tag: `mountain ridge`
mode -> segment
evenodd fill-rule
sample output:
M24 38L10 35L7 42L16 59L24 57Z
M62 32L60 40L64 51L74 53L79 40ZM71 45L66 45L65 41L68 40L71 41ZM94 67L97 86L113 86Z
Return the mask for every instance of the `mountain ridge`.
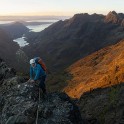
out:
M8 34L9 35L10 35L12 39L14 39L19 38L23 36L23 34L27 33L29 30L25 25L19 22L12 22L14 23L4 24L0 24L0 28L7 32Z
M41 32L37 33L38 34L35 33L33 38L33 33L32 35L27 37L27 40L30 44L30 46L25 46L24 50L28 56L32 58L34 56L41 56L51 70L58 71L63 70L73 63L82 58L96 51L109 45L115 44L116 43L124 38L124 28L121 24L109 23L108 23L103 20L107 17L106 16L98 14L94 14L90 15L85 13L86 14L77 14L75 15L71 18L64 21L59 21L53 24Z

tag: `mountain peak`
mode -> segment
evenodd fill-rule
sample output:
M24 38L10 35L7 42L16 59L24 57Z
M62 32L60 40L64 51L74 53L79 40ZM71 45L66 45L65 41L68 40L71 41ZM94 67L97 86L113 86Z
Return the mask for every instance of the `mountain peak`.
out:
M116 11L111 11L109 12L115 15L117 15Z
M107 15L105 19L105 22L109 23L110 22L114 23L118 23L120 19L119 18L118 14L114 11L110 11Z

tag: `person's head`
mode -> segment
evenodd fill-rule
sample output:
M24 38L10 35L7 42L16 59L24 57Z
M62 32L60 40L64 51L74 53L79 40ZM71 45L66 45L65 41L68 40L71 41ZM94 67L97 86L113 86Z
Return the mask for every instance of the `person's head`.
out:
M30 62L30 63L33 68L36 64L34 59L31 59Z

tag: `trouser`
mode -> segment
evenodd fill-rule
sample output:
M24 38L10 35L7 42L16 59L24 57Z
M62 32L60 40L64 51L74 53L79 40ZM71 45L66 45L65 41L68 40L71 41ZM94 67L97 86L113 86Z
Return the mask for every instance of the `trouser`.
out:
M43 93L46 93L46 87L45 82L46 76L42 76L39 80L40 82L39 83L39 87L42 89Z

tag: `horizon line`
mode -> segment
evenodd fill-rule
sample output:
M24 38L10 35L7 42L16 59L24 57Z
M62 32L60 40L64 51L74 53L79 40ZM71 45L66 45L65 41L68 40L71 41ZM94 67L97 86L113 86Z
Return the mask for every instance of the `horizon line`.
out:
M115 10L111 10L113 11L103 12L78 12L72 13L67 15L66 13L64 16L64 13L58 14L42 14L38 13L40 14L36 13L37 14L33 13L34 14L29 13L25 14L24 13L20 13L16 14L18 13L8 14L4 14L6 15L0 14L0 17L5 17L9 16L13 17L11 16L16 17L22 17L20 16L27 17L36 17L34 16L41 17L70 17L75 15L76 14L85 14L86 13L90 15L95 14L99 14L106 15L110 12L114 11L118 13L124 13L122 12L118 12Z
M44 12L46 13L38 12L33 12L19 13L12 13L0 14L0 16L72 16L76 14L86 13L91 14L97 13L98 14L103 14L103 15L107 13L108 12L102 12L88 11L78 11L76 12Z

